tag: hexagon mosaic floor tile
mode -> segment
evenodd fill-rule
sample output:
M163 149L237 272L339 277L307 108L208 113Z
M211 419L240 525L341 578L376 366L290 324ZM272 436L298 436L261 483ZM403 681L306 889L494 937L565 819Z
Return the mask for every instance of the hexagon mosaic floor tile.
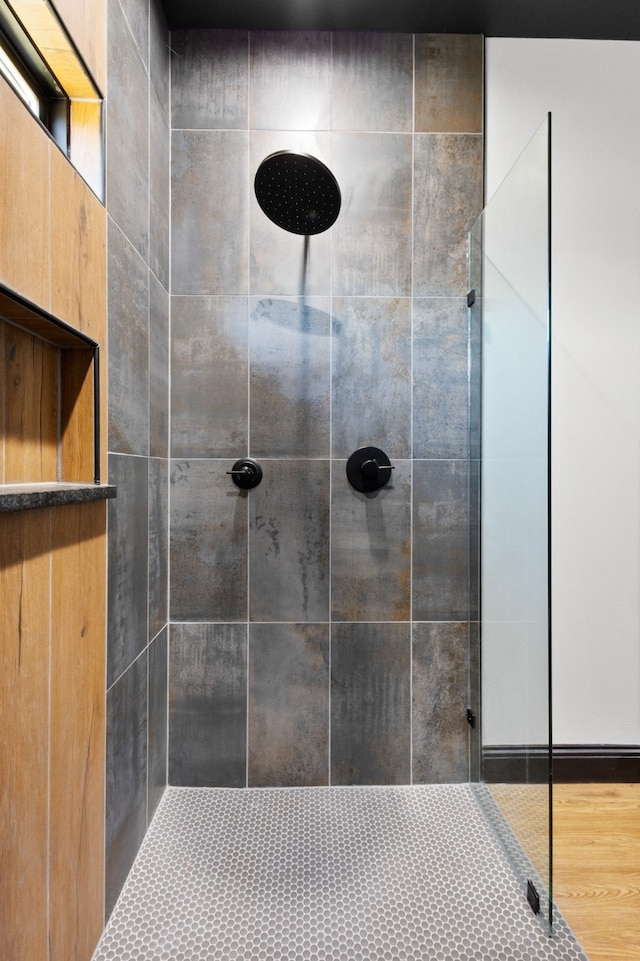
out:
M94 961L508 961L588 961L562 918L552 939L528 907L524 892L468 784L435 786L260 789L168 788L95 954Z

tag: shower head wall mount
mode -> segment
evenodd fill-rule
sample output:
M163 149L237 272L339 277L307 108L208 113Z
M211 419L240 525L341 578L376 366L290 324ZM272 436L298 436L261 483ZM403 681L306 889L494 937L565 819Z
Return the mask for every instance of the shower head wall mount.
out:
M326 165L313 156L284 149L269 155L262 161L255 176L254 187L257 201L266 216L279 227L295 234L308 236L323 232L333 225L339 214L341 205L341 192L335 177Z

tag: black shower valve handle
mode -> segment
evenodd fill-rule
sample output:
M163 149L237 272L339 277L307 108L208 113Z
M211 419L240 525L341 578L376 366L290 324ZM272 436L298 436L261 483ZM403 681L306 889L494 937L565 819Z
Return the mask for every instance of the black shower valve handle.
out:
M384 487L390 480L391 472L394 468L385 452L378 448L370 446L366 446L357 450L349 457L346 467L347 478L351 486L360 493L372 494Z
M258 486L262 480L263 474L261 466L255 461L250 458L241 458L234 463L232 469L226 473L232 476L233 482L239 489L246 490L252 489Z
M373 479L378 478L379 471L386 470L391 470L395 469L393 465L387 464L379 464L376 458L374 457L364 461L360 466L360 469L363 475L368 478Z

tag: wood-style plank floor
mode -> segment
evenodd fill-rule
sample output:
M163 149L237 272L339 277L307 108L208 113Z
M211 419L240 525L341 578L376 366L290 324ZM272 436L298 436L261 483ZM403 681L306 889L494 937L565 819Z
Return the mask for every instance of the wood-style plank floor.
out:
M591 961L640 961L640 784L555 784L554 789L554 899Z

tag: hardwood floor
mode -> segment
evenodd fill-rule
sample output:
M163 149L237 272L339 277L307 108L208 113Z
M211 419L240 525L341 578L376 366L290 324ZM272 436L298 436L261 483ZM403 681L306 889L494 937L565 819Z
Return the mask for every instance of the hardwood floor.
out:
M591 961L640 961L640 784L555 784L554 789L554 899Z

